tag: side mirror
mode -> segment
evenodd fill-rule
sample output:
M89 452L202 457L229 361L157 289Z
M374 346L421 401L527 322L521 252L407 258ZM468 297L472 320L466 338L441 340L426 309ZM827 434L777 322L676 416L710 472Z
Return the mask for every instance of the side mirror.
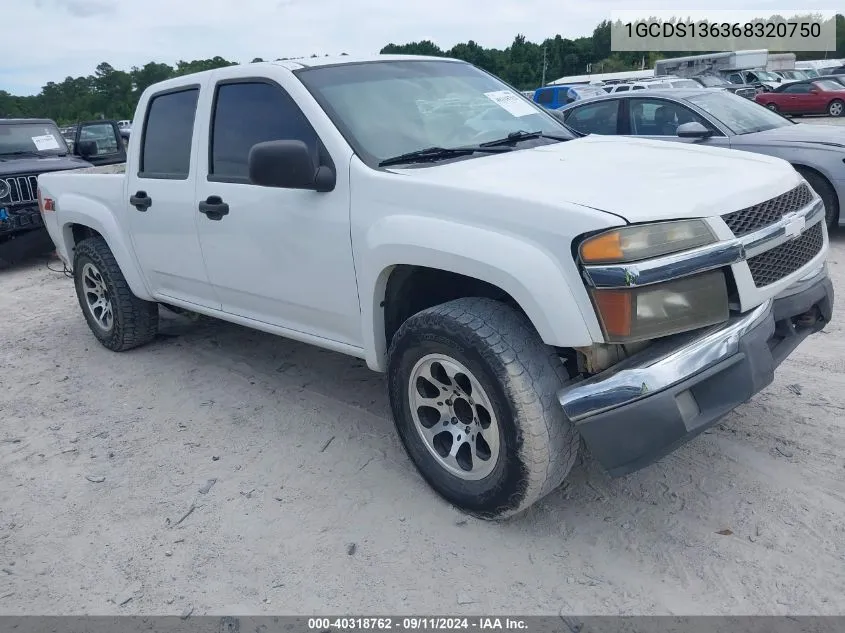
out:
M700 123L693 121L694 122L689 122L679 125L676 131L677 136L681 138L706 138L712 136L712 132Z
M252 184L269 187L314 190L320 192L327 192L334 189L336 178L334 171L329 167L316 165L308 148L304 142L297 140L278 140L259 143L251 148L248 159L249 179Z
M84 158L89 158L98 154L98 147L95 141L91 140L82 140L75 144L75 153Z
M564 112L563 112L558 109L551 109L553 110L549 110L550 114L551 114L560 121L565 123L565 117Z

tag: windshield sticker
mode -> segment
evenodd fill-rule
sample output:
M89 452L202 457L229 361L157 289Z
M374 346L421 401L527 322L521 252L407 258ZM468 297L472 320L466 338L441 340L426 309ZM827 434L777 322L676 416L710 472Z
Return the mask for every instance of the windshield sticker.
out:
M31 137L33 142L38 150L38 151L42 151L60 149L60 146L56 138L51 134L46 134L44 135Z
M511 92L506 90L483 93L486 97L508 112L515 117L521 117L537 113L536 109L528 102Z

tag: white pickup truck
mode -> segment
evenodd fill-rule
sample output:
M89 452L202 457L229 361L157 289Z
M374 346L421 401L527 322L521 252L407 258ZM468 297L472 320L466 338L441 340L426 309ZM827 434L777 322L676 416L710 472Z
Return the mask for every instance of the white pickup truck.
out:
M173 79L148 87L138 105L125 174L41 174L39 205L59 255L73 272L79 304L94 335L110 350L122 351L151 342L156 335L160 304L207 315L361 358L375 371L388 373L389 396L398 433L412 461L432 487L453 504L479 517L500 518L518 513L557 487L573 467L582 437L593 456L615 477L643 467L696 435L770 383L776 367L805 337L823 328L832 316L833 293L826 266L828 240L822 201L788 162L758 154L618 137L579 136L511 87L469 63L429 57L380 56L246 64Z

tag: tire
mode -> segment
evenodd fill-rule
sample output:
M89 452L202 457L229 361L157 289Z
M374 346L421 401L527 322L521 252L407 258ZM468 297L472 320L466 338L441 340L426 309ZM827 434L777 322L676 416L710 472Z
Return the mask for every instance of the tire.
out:
M581 435L566 419L555 395L569 377L559 356L539 338L527 318L501 302L483 298L462 298L421 311L408 319L394 336L389 352L389 390L391 406L397 430L408 455L428 484L441 496L465 512L484 519L502 519L520 513L560 485L576 460ZM444 449L460 445L453 459L443 460ZM441 430L424 436L428 427Z
M829 230L837 226L839 217L839 207L837 197L835 191L829 181L824 177L815 172L799 167L795 169L802 175L821 198L825 207L825 220Z
M829 116L834 117L841 117L845 112L845 104L842 100L836 99L831 102L828 106L827 111Z
M151 342L156 336L158 329L158 304L140 299L132 293L113 255L104 239L100 237L91 237L76 245L74 261L74 279L78 301L91 331L104 347L113 351L125 351Z
M778 106L774 103L767 103L765 107L775 112L779 112L779 110Z

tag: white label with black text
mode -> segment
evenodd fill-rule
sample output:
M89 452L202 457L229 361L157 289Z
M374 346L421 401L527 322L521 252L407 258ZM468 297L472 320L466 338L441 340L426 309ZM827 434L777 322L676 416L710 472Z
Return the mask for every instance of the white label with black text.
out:
M519 96L507 90L503 90L484 93L486 97L514 116L519 117L525 116L537 113L536 108Z

